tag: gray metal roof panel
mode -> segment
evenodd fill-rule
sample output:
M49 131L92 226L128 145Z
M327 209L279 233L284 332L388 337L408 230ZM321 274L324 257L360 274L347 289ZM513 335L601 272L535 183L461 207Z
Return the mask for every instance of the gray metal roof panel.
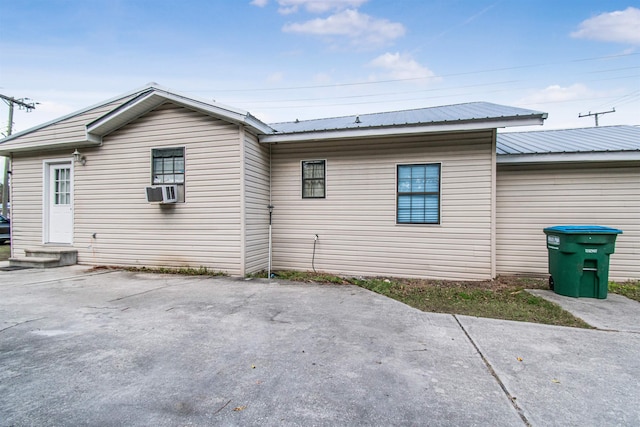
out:
M359 129L401 126L411 126L440 123L491 120L506 118L541 116L546 117L546 113L537 111L483 102L474 102L469 103L417 109L329 118L276 123L268 125L281 134L327 131L349 129Z
M640 151L640 127L634 126L608 126L601 127L523 132L497 133L497 155L547 154L556 153L608 152L631 151Z

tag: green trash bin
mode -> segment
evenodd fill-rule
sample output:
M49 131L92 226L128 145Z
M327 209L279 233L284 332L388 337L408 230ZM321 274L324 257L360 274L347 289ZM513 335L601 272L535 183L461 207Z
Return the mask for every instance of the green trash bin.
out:
M606 299L608 289L609 257L614 251L617 234L622 234L622 230L606 227L590 225L565 225L544 228L547 239L549 279L551 289L558 294L573 297L584 297Z

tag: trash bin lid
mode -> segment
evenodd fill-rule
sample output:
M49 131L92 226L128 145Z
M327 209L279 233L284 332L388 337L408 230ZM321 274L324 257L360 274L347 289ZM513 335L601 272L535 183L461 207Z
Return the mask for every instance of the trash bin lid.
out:
M543 230L546 234L548 232L566 234L622 234L623 230L603 226L591 225L560 225L558 226L548 227Z

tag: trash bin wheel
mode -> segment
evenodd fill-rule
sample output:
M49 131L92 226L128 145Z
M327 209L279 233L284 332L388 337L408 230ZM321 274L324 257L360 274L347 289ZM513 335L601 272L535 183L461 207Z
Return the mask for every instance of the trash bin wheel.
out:
M549 286L550 290L554 291L554 281L552 276L549 276Z

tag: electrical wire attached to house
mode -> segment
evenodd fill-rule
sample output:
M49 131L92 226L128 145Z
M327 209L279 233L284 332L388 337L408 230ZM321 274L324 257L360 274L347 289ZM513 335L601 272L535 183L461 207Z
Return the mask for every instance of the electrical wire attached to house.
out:
M316 273L315 266L315 260L316 244L319 238L317 234L315 234L314 237L314 241L312 259L312 268L314 273Z

